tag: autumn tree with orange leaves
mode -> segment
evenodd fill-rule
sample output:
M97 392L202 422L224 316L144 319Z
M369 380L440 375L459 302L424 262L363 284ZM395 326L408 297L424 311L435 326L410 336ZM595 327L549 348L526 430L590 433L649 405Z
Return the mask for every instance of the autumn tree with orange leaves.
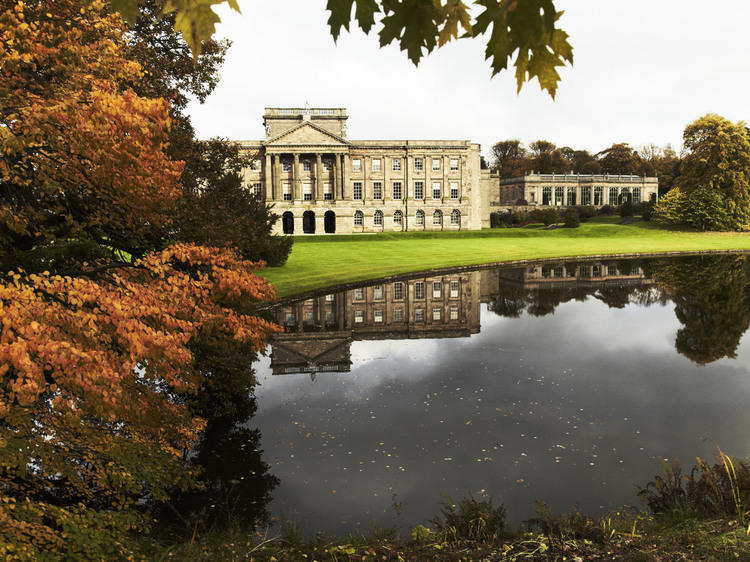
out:
M145 499L162 500L171 486L187 487L195 476L180 458L195 442L205 422L186 405L203 384L190 347L202 333L218 331L251 349L259 349L274 326L253 315L256 302L274 297L270 285L252 272L260 265L242 260L231 250L180 244L164 247L171 211L181 191L178 184L182 163L170 160L165 151L169 125L167 101L141 97L122 85L139 80L141 67L124 56L124 27L118 15L110 15L104 1L2 1L0 12L0 394L0 553L3 558L110 558L131 556L126 532L147 526L147 518L136 506Z

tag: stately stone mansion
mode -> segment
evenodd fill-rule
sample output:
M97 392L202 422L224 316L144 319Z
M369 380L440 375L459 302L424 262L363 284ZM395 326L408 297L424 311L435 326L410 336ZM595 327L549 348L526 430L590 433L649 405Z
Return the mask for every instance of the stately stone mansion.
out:
M273 231L277 234L345 233L429 230L476 230L489 226L490 207L508 203L519 192L515 186L510 197L507 182L480 168L480 145L467 140L348 140L346 134L347 111L343 108L307 108L266 108L263 118L266 134L265 141L238 141L243 151L251 157L252 164L244 171L244 181L256 196L273 205L275 212L281 216ZM605 204L596 199L597 189L605 189L611 200L612 185L631 180L608 176L606 185L593 186L591 203L586 203L586 191L582 184L574 199L569 195L560 202L559 193L570 193L571 180L563 176L541 177L544 186L534 192L527 204ZM644 182L638 191L617 192L631 198L636 192L645 201L656 188L656 178L643 178Z

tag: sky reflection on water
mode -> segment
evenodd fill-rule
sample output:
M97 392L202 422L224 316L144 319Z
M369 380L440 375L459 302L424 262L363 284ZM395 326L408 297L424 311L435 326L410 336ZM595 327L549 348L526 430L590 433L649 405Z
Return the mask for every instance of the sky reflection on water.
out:
M639 505L634 492L660 470L660 459L678 457L689 467L697 455L712 459L714 442L733 455L748 456L749 338L742 336L734 359L724 358L700 366L675 350L675 337L682 325L675 315L675 305L665 298L646 307L632 303L613 309L602 301L595 282L541 318L523 310L518 318L503 317L490 310L488 293L505 290L493 280L479 279L471 296L478 306L481 331L466 337L350 341L351 372L326 372L273 375L270 355L256 363L258 411L251 424L261 430L265 461L281 482L268 509L277 517L297 522L303 533L367 532L371 524L409 528L437 515L443 497L490 497L506 506L511 521L516 523L533 515L535 500L544 499L555 512L569 511L576 503L584 512L594 514L629 504Z

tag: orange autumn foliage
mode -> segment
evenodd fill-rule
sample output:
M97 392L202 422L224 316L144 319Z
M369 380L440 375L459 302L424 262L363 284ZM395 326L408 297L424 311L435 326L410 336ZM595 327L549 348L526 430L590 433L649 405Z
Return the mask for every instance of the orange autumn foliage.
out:
M265 337L277 327L254 315L256 302L273 298L272 287L252 272L263 264L242 261L232 250L181 244L163 247L171 208L181 193L178 181L182 165L165 154L169 123L167 101L142 98L122 86L141 76L138 65L124 57L124 24L100 0L10 1L0 2L0 558L101 559L132 557L126 533L145 525L143 503L164 498L171 487L186 487L196 482L183 457L194 445L205 423L188 408L188 396L201 391L204 375L196 367L190 345L204 334L219 332L251 350L263 349Z
M17 264L32 267L23 254L61 245L61 241L90 242L140 255L149 249L156 228L166 220L168 211L180 194L178 182L183 163L171 161L165 153L168 130L168 100L143 98L119 86L141 79L140 65L125 58L123 24L117 15L108 15L102 1L57 0L53 2L30 1L4 1L0 17L0 124L2 196L0 200L0 265Z
M138 497L164 498L167 487L189 485L190 475L181 462L181 453L191 447L203 426L203 420L192 416L182 397L201 388L200 374L195 371L189 346L191 340L216 323L228 328L237 340L254 349L262 348L265 336L277 328L263 319L233 310L234 305L273 298L268 282L252 273L257 264L239 261L232 250L177 245L148 256L135 267L118 272L105 281L40 274L11 273L0 286L0 464L3 474L4 496L33 498L42 504L81 504L102 510L131 508ZM0 526L0 536L27 528L29 521L18 521L18 528ZM39 533L49 533L44 524Z

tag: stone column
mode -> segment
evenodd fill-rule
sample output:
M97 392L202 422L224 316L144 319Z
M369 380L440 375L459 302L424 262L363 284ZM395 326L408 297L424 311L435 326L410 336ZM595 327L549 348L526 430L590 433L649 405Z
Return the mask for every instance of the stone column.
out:
M300 174L299 165L299 154L294 152L293 156L292 177L292 199L295 200L302 199L301 186Z
M280 155L275 153L272 157L272 169L273 177L272 179L274 192L279 201L283 200L282 187L281 188L280 173L281 169L280 160Z
M341 174L341 198L344 199L344 193L346 189L348 175L349 177L347 162L348 164L349 155L340 154L341 164L340 168Z
M316 201L324 199L323 186L323 179L322 158L320 153L316 153L315 181L316 189L313 197Z
M265 155L264 179L265 193L265 200L275 200L275 194L273 189L272 178L272 174L271 155L267 153Z
M340 182L340 175L339 154L333 154L333 172L334 179L332 189L333 187L334 198L337 199L340 197L340 189L341 191Z

